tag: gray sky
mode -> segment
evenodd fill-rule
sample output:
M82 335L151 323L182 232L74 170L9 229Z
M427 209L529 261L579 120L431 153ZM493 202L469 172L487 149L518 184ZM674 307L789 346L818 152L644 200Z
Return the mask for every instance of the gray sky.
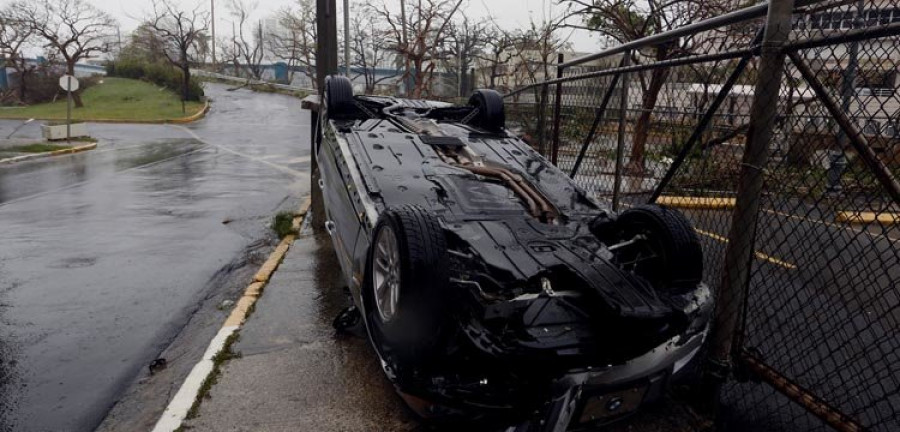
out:
M465 12L472 17L493 16L502 27L511 29L527 27L531 17L539 22L544 17L559 12L562 8L554 4L555 0L468 0L464 4ZM121 22L123 35L136 27L140 19L150 8L151 2L147 0L87 0L114 16ZM599 50L601 46L596 37L592 37L584 32L566 31L564 36L569 37L576 51L591 52ZM293 0L260 0L251 19L264 19L283 6L291 4ZM228 0L218 0L216 13L217 31L218 35L230 34L231 24L226 7ZM210 0L174 0L180 3L193 6L201 2L205 5L210 4ZM385 0L390 4L399 4L399 0ZM342 0L337 0L339 10L342 10ZM355 1L351 0L351 11Z

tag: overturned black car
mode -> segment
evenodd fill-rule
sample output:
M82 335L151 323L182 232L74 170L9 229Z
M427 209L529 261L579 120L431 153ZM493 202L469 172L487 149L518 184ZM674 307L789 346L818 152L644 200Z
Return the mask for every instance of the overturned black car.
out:
M691 226L679 212L655 205L636 206L617 215L588 197L571 179L506 130L502 97L492 90L477 90L466 107L427 101L353 95L350 81L342 77L327 79L316 152L327 219L326 224L358 312L385 372L409 405L422 417L471 420L508 431L553 431L582 430L619 419L660 396L668 381L695 356L705 337L712 296L702 281L702 250Z

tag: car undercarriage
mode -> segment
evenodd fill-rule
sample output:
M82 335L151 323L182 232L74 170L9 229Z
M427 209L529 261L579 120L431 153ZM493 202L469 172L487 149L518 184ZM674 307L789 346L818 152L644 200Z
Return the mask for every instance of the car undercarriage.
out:
M621 418L662 395L668 381L699 351L706 332L712 293L702 281L702 251L690 225L678 211L651 205L635 207L618 214L587 196L571 179L504 128L502 100L494 91L477 91L466 108L435 102L352 95L348 81L333 76L328 84L317 155L329 229L357 310L387 375L410 406L423 417L474 421L516 431L562 431L590 427Z

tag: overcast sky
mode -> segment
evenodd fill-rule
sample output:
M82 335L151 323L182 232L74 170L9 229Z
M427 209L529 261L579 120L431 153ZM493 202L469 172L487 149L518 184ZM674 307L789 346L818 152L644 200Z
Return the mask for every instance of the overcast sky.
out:
M531 17L540 22L544 16L558 14L563 8L554 4L555 0L467 0L464 6L466 14L472 17L480 17L493 16L501 26L512 29L527 27ZM151 0L88 0L96 6L115 16L122 25L123 36L137 26L141 18L151 7ZM601 46L596 37L592 37L584 32L565 31L564 36L569 37L577 52L596 52ZM283 6L291 4L294 0L260 0L251 19L264 19ZM231 22L226 6L230 0L217 0L216 5L217 33L219 37L230 32ZM173 0L178 3L193 7L201 2L205 5L209 5L211 0ZM391 4L399 5L399 0L384 0ZM343 0L337 0L338 8L342 11ZM351 0L351 11L355 2ZM339 26L343 26L340 19Z

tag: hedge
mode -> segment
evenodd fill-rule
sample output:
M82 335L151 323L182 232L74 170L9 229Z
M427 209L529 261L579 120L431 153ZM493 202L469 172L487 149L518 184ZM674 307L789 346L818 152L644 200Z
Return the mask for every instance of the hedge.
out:
M169 89L180 95L182 94L182 72L169 64L127 59L120 59L115 61L111 61L106 64L107 76L144 80ZM191 76L186 101L200 101L204 95L204 91L200 82L197 78Z

